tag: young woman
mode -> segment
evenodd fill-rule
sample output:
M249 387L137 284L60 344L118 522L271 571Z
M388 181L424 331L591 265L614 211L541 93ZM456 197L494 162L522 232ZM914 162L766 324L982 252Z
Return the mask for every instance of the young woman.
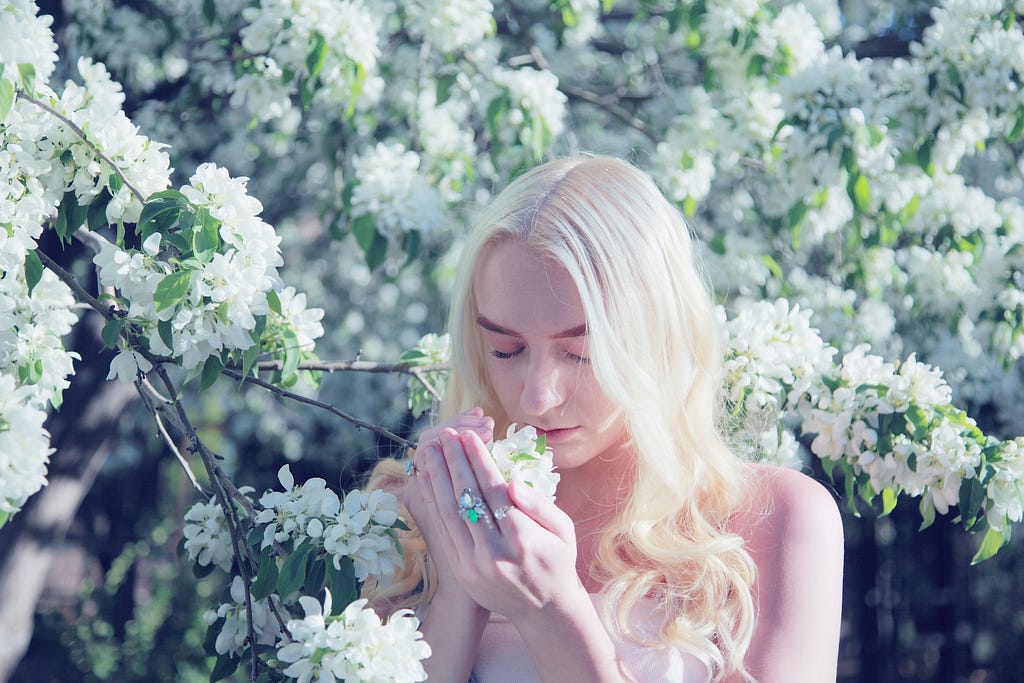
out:
M425 664L431 681L446 683L649 681L834 681L840 620L843 539L837 505L822 487L799 472L746 462L729 450L716 425L721 358L712 303L698 268L687 226L646 174L619 159L580 157L546 163L516 179L484 212L465 247L454 289L449 323L454 361L438 424L422 433L407 478L397 462L379 466L371 485L398 487L424 543L406 542L407 572L377 598L421 607L422 630L433 651ZM560 477L555 504L519 481L507 486L484 444L512 423L532 425L547 438ZM467 488L487 506L476 524L460 515L460 495Z

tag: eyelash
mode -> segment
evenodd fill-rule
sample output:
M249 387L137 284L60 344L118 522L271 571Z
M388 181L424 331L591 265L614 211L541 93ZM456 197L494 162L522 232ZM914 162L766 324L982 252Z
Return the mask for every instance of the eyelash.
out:
M511 352L504 352L494 349L490 351L490 355L498 359L511 359L521 354L524 348L520 348ZM567 359L580 364L590 364L590 359L563 350L562 355Z

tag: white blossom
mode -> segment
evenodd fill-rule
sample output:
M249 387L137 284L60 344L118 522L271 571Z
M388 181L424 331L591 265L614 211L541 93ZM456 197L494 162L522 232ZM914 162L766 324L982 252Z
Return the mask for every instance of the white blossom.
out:
M294 641L279 648L277 657L288 666L283 670L284 675L304 683L312 681L331 683L337 680L349 683L411 683L427 679L421 661L430 655L430 649L417 630L419 622L410 610L398 610L384 624L374 611L366 607L366 599L353 601L337 616L331 615L332 603L328 590L322 607L316 599L305 596L299 599L306 617L290 620L287 625Z
M550 500L554 500L560 475L554 471L553 454L550 448L546 446L534 427L527 425L520 427L514 423L508 426L505 438L490 442L487 446L494 460L506 481L519 480L535 489Z
M197 502L184 515L185 525L182 530L185 540L184 547L188 554L190 560L196 562L201 566L213 565L225 571L230 571L233 559L232 542L221 507L212 499L208 502Z
M214 611L209 611L203 616L209 625L219 618L223 618L224 622L215 641L215 649L218 654L228 654L237 656L247 646L248 630L248 610L246 606L245 587L243 579L236 575L233 580L230 589L231 602L222 604ZM278 600L273 595L263 601L252 600L252 622L257 645L272 645L277 641L279 633L278 623L270 607L269 600Z

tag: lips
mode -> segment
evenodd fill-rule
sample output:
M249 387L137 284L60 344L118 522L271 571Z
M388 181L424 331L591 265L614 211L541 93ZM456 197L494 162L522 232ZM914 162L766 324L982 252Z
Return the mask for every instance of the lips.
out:
M569 427L549 429L545 429L537 428L539 434L545 435L548 444L561 441L570 438L579 431L580 427L578 425L573 427Z

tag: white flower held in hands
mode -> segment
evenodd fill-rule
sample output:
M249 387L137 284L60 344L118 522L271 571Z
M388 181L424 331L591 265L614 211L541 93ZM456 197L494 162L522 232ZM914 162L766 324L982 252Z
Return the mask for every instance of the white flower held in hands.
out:
M488 448L506 481L520 480L532 487L553 501L560 475L554 471L552 450L546 446L546 436L538 435L535 428L528 425L517 430L517 423L512 423L507 430L505 439L494 441L488 444Z

